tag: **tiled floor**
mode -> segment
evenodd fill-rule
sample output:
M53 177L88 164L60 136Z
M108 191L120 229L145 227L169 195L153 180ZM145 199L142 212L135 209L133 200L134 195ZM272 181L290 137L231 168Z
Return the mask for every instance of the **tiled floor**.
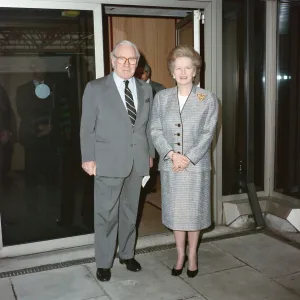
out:
M128 272L116 259L113 267L111 281L105 283L97 281L95 277L96 264L80 265L37 273L8 278L0 279L0 300L55 300L125 300L129 299L138 300L181 300L185 299L202 300L261 300L265 299L274 300L300 300L300 250L264 233L253 234L201 244L198 257L199 265L199 274L193 279L187 278L185 269L181 277L171 277L170 270L176 261L176 250L173 249L137 255L136 259L142 264L143 270L137 273Z
M146 236L148 235L161 233L165 232L169 232L169 230L162 224L161 219L161 210L158 208L147 202L146 202L144 206L140 224L139 223L138 233L140 237L142 236Z

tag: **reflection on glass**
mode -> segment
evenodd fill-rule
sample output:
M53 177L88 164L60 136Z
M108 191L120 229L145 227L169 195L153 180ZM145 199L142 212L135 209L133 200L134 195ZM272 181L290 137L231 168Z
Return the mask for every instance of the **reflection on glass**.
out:
M300 199L300 104L300 96L299 81L300 77L299 56L300 47L299 42L300 34L299 27L300 23L299 19L300 9L298 1L279 1L278 18L278 25L277 76L277 108L276 131L276 146L275 169L275 191Z
M246 192L247 172L247 133L246 102L245 93L247 92L245 84L245 51L247 46L246 42L246 30L247 22L246 13L247 1L254 1L255 20L252 20L254 28L255 36L251 38L252 46L254 43L253 64L254 91L253 89L255 110L254 119L255 127L254 156L255 184L258 191L264 189L264 83L262 79L264 75L265 39L265 2L257 0L223 0L223 84L222 117L223 165L222 167L223 195L240 194Z
M58 238L93 232L93 216L92 212L93 200L93 181L81 171L79 139L79 131L81 100L84 87L87 81L94 79L95 70L94 62L93 27L92 12L78 11L76 15L70 16L59 10L5 9L0 9L1 25L2 29L0 33L1 51L0 62L1 66L0 77L0 206L4 246Z

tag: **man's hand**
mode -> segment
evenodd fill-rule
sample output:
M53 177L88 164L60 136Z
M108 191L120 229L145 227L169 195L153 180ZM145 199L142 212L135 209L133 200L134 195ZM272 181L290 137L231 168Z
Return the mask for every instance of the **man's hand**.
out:
M90 162L86 162L82 163L82 167L85 172L89 175L91 176L94 175L95 177L96 173L96 162L94 161L88 161Z
M12 135L12 133L11 132L7 130L4 130L0 132L0 144L6 144L10 139Z
M40 124L38 127L38 132L36 136L39 137L41 137L49 134L50 133L52 128L51 125L44 124Z
M178 153L174 153L172 157L173 165L172 170L175 172L182 171L187 168L190 162L190 161L187 157L183 155Z
M153 159L151 156L149 159L149 165L151 169L153 166Z

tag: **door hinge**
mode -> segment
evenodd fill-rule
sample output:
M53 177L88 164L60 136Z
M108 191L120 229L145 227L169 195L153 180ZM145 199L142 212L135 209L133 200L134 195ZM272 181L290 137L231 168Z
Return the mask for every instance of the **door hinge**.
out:
M196 10L195 12L194 10L194 17L196 17L199 22L201 19L201 11L200 10Z
M203 12L199 10L195 11L194 10L194 15L197 19L197 20L202 22L203 25L205 20L204 12Z

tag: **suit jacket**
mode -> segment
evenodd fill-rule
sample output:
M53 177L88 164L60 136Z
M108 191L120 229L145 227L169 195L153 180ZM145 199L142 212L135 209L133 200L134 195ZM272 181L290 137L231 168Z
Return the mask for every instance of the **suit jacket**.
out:
M154 147L152 143L149 131L148 122L153 99L150 86L146 83L140 80L136 79L136 84L138 103L137 117L134 128L131 123L126 108L123 103L111 73L108 76L89 82L84 91L80 134L81 142L82 161L96 161L97 169L97 176L114 177L127 177L130 173L134 162L136 170L140 176L149 175L149 156L155 157Z
M15 138L16 132L16 122L14 113L11 107L10 101L7 94L5 90L1 85L0 88L0 134L2 130L6 130L10 131L12 134L12 138Z
M21 121L19 128L19 142L25 146L32 147L48 146L49 142L50 134L44 137L38 138L36 136L36 127L41 123L47 123L52 113L53 102L52 95L45 99L38 98L35 94L35 86L33 80L18 87L17 91L16 102L18 113L20 117ZM51 136L53 132L52 130Z
M157 93L162 90L166 88L161 84L157 82L150 80L149 84L151 85L153 92L153 97L155 97L156 93Z
M180 114L179 104L177 94L177 87L164 90L156 94L153 104L151 118L150 131L154 145L160 155L160 162L159 164L160 170L171 171L172 167L172 162L167 155L171 150L185 155L189 158L191 162L186 170L193 172L198 172L211 170L210 147L218 117L218 101L216 96L212 93L196 86L194 86Z

